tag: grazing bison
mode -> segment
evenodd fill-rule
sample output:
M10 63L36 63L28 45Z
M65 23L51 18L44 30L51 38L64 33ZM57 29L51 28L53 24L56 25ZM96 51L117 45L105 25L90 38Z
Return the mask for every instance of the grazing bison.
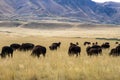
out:
M115 42L115 44L119 44L119 42Z
M78 55L80 55L81 49L82 48L77 45L72 43L70 43L70 46L68 51L68 55L71 56L75 54L77 58Z
M25 51L32 50L34 48L34 44L30 43L23 43L19 49L21 51Z
M38 45L36 46L35 46L31 54L33 56L37 56L39 58L41 54L45 57L46 53L46 48L42 46Z
M2 50L0 56L1 54L1 58L5 58L8 54L8 57L13 57L13 49L12 48L8 46L4 46L3 48L2 46Z
M14 43L15 44L11 44L10 47L14 50L16 50L20 48L22 46L20 44Z
M88 56L101 54L102 53L102 49L100 48L90 48L87 52Z
M120 43L118 46L112 49L111 50L109 54L111 57L111 55L114 56L120 56Z
M118 56L117 50L118 49L115 48L111 49L111 50L109 54L111 57L111 55L114 56Z
M102 49L109 49L110 48L110 44L107 42L105 43L104 43L101 45Z
M89 45L92 43L90 42L84 42L84 46Z
M61 42L57 42L59 43L53 43L51 44L53 45L49 46L50 50L57 50L57 48L60 48Z
M88 46L86 49L87 55L90 56L95 55L102 54L102 48L98 45L93 45L92 47Z

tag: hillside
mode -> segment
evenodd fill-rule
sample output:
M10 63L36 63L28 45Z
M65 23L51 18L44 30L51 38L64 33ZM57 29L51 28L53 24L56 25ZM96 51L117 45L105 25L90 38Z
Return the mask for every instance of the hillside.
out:
M120 7L119 5L120 3L109 2L103 3L100 4L100 3L93 2L92 0L0 0L0 20L31 20L29 19L36 20L40 20L45 18L43 17L51 17L50 19L58 17L67 18L71 20L72 19L76 19L76 21L88 22L101 23L107 23L116 24L120 24Z

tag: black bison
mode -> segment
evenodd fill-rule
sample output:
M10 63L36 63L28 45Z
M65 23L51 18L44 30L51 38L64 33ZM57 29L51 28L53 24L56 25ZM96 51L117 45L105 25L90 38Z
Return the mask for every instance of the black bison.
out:
M14 50L16 50L20 48L22 46L20 44L14 43L9 46Z
M37 56L39 58L41 54L45 57L46 53L46 48L43 46L38 45L36 46L35 46L31 54L33 56Z
M92 43L90 42L86 42L88 41L84 42L84 46L89 45Z
M81 49L82 48L77 45L72 43L71 42L68 50L68 55L71 56L75 54L77 58L78 55L80 55Z
M109 49L110 48L110 44L107 42L105 43L104 43L101 45L102 49Z
M111 57L111 55L114 56L118 56L119 54L118 55L117 50L118 49L115 48L111 49L111 50L109 54Z
M0 56L1 54L1 58L5 58L8 54L8 57L13 57L13 49L12 48L8 46L4 46L3 48L2 46L2 50Z
M109 54L111 57L111 55L114 56L120 56L120 43L118 46L112 49L111 50Z
M79 45L78 41L77 43L76 41L76 45Z
M88 46L86 49L87 55L89 56L101 54L102 56L102 48L98 45L93 45L92 47Z
M21 51L25 51L32 50L34 48L34 44L30 43L22 43L22 44L19 49Z
M53 43L51 44L53 45L49 46L50 50L57 50L57 48L60 48L61 42L57 42L59 43Z
M119 44L119 42L115 42L115 44Z

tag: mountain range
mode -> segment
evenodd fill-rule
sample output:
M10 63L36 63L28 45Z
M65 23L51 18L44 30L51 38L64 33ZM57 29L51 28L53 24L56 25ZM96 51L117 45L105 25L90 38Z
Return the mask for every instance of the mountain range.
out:
M37 20L42 19L46 17L55 18L61 17L64 18L75 19L79 21L89 22L100 23L120 24L120 3L112 2L98 3L94 2L91 0L0 0L0 20L14 20L12 19L21 20L28 19L28 20L32 19Z

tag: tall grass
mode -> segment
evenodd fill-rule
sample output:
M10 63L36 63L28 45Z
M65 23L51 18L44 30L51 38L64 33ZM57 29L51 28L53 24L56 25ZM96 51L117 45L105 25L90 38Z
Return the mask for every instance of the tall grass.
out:
M97 41L101 44L104 42L106 42L106 40L102 40L77 38L71 38L47 37L34 36L22 37L12 37L4 36L4 38L3 39L1 35L0 46L1 47L5 45L9 45L12 43L16 43L31 42L37 45L38 44L45 46L46 46L47 50L47 54L45 58L42 55L39 59L35 57L30 56L31 52L32 51L25 52L15 51L14 53L14 57L12 58L0 59L0 80L119 80L120 78L120 57L111 57L107 54L111 51L109 50L103 50L103 55L101 56L95 57L97 56L88 57L86 54L85 50L86 46L83 46L83 42L86 41L96 42ZM78 42L82 49L81 55L80 56L76 58L75 56L73 57L69 57L67 53L70 41L71 42ZM49 45L53 42L57 42L60 41L62 42L61 47L61 48L56 51L50 51L48 48ZM112 48L116 46L114 41L110 41L111 47Z

